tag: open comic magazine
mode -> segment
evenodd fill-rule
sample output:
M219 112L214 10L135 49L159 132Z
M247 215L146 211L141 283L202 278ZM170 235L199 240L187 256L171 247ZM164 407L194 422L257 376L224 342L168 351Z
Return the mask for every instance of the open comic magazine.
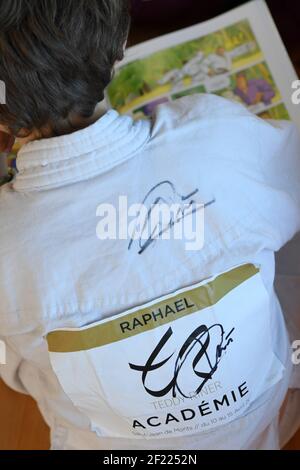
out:
M122 113L130 114L135 118L148 118L159 104L175 100L183 96L198 93L213 93L243 104L260 117L268 119L293 119L300 129L300 107L292 104L291 98L292 90L291 86L297 77L265 2L261 0L255 0L209 21L140 44L127 50L125 58L117 67L113 81L107 89L105 102L106 108L113 108ZM15 152L8 156L8 164L12 174L15 167Z
M300 126L300 111L291 101L291 84L297 77L265 2L261 0L255 0L207 22L145 42L127 50L126 58L117 68L114 79L107 91L106 97L108 105L123 113L130 113L137 118L150 116L158 104L175 100L183 96L198 93L213 93L244 104L254 113L264 118L279 119L292 119Z

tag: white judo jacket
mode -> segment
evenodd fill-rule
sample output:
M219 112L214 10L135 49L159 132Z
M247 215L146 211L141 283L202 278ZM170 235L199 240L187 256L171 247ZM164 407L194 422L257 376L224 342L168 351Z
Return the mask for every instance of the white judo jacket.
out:
M284 318L274 289L275 253L293 237L300 227L300 141L296 128L289 122L266 122L251 114L242 106L211 95L196 95L160 107L151 121L135 121L112 110L90 127L70 135L32 142L23 147L18 156L18 176L0 189L0 336L7 349L6 365L0 367L1 377L12 387L33 396L51 429L53 449L250 449L279 448L280 442L279 410L289 387L299 387ZM149 237L126 235L128 219L125 208L144 203L147 210L140 224L145 228L152 208L160 202L181 204L192 208L202 204L202 221L197 230L204 231L203 245L189 250L186 238L162 237L162 233L173 232L180 221L171 218L159 225L161 232ZM107 220L116 220L115 237L104 235ZM290 435L299 416L293 413L293 423L285 421L284 438ZM281 288L281 296L290 298L288 288ZM182 208L181 219L189 217Z

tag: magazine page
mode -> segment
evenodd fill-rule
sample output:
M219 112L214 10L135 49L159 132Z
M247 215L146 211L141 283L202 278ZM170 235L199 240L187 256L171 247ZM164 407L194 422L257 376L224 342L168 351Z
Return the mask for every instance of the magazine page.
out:
M268 8L263 0L255 0L208 21L143 43L127 49L125 58L117 67L114 78L106 93L106 106L131 115L136 119L149 117L158 105L193 93L213 93L242 103L258 116L269 119L291 119L300 127L300 107L291 102L292 84L297 76L276 28ZM7 158L0 154L0 184L12 177L16 170L16 156L18 144Z
M263 0L255 0L204 23L154 39L128 49L125 59L117 68L114 80L108 88L106 97L109 105L122 113L129 113L137 118L150 117L157 105L194 93L213 93L242 103L254 113L264 118L279 119L293 119L300 126L300 109L291 103L292 83L297 77L277 30L267 6Z

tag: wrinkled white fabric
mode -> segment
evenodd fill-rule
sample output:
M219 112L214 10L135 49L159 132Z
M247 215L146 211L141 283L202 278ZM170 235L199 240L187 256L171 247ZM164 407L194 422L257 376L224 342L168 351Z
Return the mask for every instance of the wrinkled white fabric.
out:
M274 291L275 262L274 253L293 237L300 227L300 143L297 129L289 122L264 122L241 106L210 94L183 98L171 104L161 105L151 123L144 121L133 122L130 117L121 116L115 111L110 111L92 126L70 135L29 143L20 152L18 159L19 173L13 182L0 188L0 335L8 346L8 363L0 368L1 377L13 388L27 392L36 399L45 419L51 427L52 447L61 449L80 448L88 449L147 448L216 449L279 448L278 411L294 376L290 346L280 306ZM60 386L50 364L45 335L57 328L78 328L117 314L192 284L244 263L260 265L262 278L270 298L272 343L274 352L286 369L282 380L260 397L254 411L212 432L183 438L145 442L110 438L103 439L90 432L90 421L75 408ZM136 243L128 250L128 240L99 240L96 236L96 209L102 202L118 206L119 195L127 195L129 203L141 203L149 190L164 182L170 182L178 195L185 196L197 190L197 198L203 203L214 201L205 211L205 242L202 250L187 251L183 240L158 240L140 255ZM292 302L290 287L279 286L282 303ZM293 336L300 338L300 334L294 329Z

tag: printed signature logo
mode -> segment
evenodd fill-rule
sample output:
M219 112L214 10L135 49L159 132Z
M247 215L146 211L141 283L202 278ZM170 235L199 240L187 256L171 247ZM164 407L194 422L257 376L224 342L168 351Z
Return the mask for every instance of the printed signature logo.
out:
M162 397L171 392L174 399L178 394L185 398L192 398L200 393L208 380L212 379L224 354L228 347L233 341L232 334L234 330L233 327L227 335L221 324L214 324L209 327L202 325L198 327L189 335L176 356L176 351L159 361L158 357L163 351L173 335L172 327L165 333L153 351L144 365L129 364L130 368L135 371L142 373L142 379L143 385L147 393L155 397ZM166 376L166 367L171 371L171 381L160 389L155 390L149 386L149 382L155 372L162 371L163 367L164 377ZM195 387L194 392L191 392L191 381Z

